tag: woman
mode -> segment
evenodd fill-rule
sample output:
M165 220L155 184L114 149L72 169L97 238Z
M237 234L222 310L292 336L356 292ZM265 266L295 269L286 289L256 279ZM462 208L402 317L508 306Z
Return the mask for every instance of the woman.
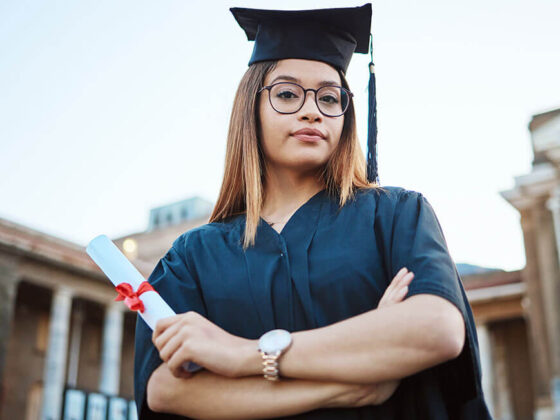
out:
M141 418L165 419L180 415L190 418L422 419L489 418L480 385L480 363L472 314L433 208L419 192L367 182L365 160L358 143L351 93L344 77L349 55L358 49L361 37L337 26L334 44L320 45L333 32L331 23L349 22L351 28L372 17L366 8L336 9L333 22L329 11L288 12L250 11L235 16L245 29L257 21L258 35L251 63L239 86L232 111L223 186L209 223L180 235L148 280L179 315L160 321L153 335L141 320L137 325L135 365L135 394ZM340 42L353 38L354 46L341 63L329 58ZM185 362L193 362L206 369L194 374L184 371Z

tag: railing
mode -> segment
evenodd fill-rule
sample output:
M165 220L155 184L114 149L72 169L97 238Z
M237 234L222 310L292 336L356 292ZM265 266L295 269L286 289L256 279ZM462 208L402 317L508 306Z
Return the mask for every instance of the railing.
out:
M127 399L117 396L106 395L99 392L89 392L84 390L73 388L66 388L64 395L62 415L61 420L138 420L137 412L134 400Z

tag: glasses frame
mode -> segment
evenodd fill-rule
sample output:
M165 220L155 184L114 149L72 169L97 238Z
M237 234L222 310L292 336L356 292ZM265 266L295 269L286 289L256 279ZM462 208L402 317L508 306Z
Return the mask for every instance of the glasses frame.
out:
M268 93L269 102L272 108L277 112L281 114L294 114L300 111L304 105L307 98L307 92L312 91L314 94L315 103L319 112L323 115L327 117L338 117L344 115L349 108L351 102L354 95L351 91L341 86L335 85L331 85L323 86L318 89L309 88L307 89L297 83L291 82L285 82L281 81L268 86L264 86L256 93L259 94L264 90L268 90L269 94ZM301 88L304 92L303 100L301 104L297 110L290 112L282 112L277 110L272 103L271 94L271 89L275 86L281 84L289 84L297 86ZM341 114L334 115L329 115L323 112L319 106L317 92L323 88L327 88L332 87L340 88L348 94L349 98L346 107Z

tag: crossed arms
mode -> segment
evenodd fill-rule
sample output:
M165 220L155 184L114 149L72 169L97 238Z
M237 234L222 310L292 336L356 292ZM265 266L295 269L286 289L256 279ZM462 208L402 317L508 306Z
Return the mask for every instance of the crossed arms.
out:
M242 356L234 374L220 375L209 370L201 371L188 378L174 376L165 362L155 370L148 381L147 390L148 405L153 411L179 414L198 419L259 419L293 415L320 408L355 407L371 404L380 404L390 397L400 379L457 357L461 353L465 340L465 323L459 310L447 300L432 294L418 294L394 305L386 305L325 327L292 333L293 344L280 360L281 381L268 382L261 376L261 358L257 351L257 340L244 340Z

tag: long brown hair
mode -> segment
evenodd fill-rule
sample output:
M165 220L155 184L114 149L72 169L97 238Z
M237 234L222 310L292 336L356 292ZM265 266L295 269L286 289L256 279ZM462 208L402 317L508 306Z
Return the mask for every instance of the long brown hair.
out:
M266 164L258 136L259 127L258 114L259 96L257 92L263 86L266 75L276 67L277 61L265 61L251 64L241 80L234 101L228 133L224 175L219 196L208 223L221 221L231 216L246 213L246 221L243 244L244 250L254 244L264 198L264 188ZM341 137L338 145L318 175L331 196L338 194L340 198L339 203L341 207L350 199L354 197L355 190L359 188L382 189L378 184L367 180L366 161L358 140L353 102L351 101L348 109L345 114ZM339 71L343 87L349 88L343 72Z

